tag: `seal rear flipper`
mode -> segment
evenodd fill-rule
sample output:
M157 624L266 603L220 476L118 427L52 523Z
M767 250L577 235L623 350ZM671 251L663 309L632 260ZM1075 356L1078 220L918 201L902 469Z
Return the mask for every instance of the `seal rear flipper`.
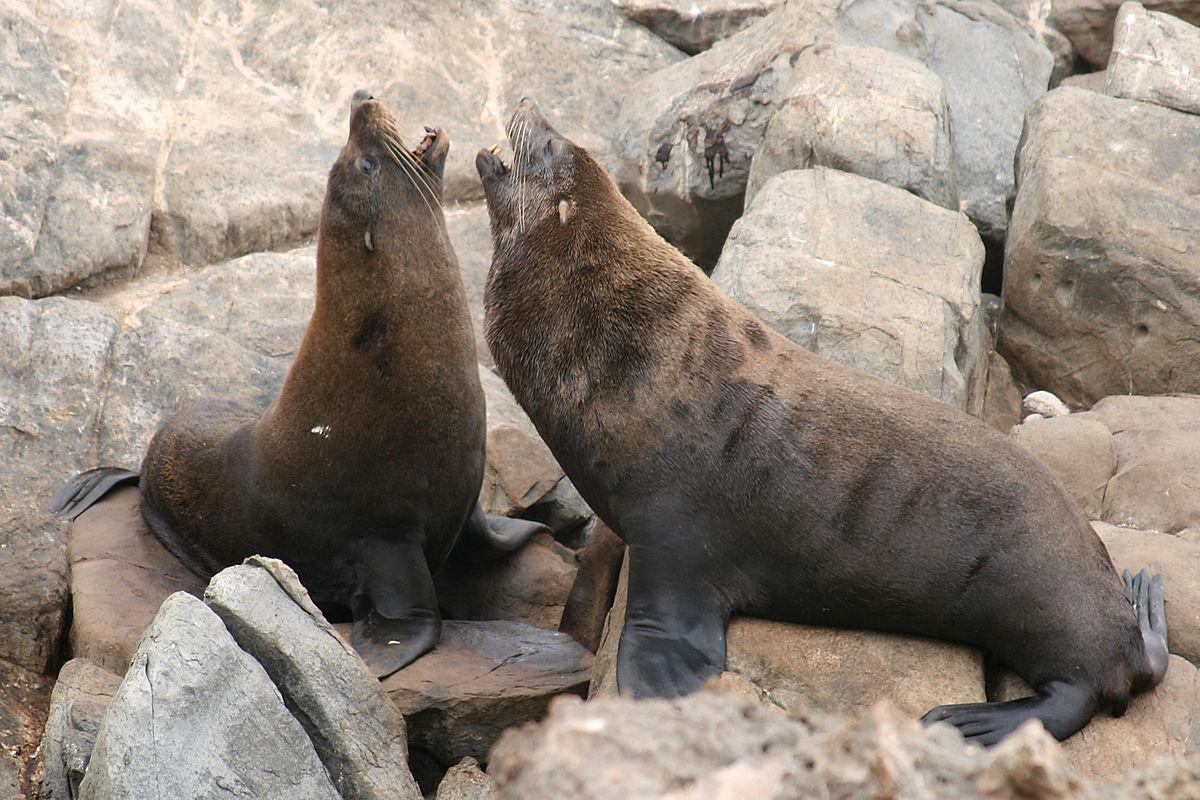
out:
M461 533L452 553L455 558L474 563L496 560L519 549L537 533L542 532L552 535L552 531L545 525L532 521L485 514L477 502Z
M69 479L55 494L48 508L49 512L68 519L73 520L115 488L130 483L138 483L140 473L116 467L101 467L82 472Z
M1133 691L1140 692L1156 686L1165 675L1169 661L1168 636L1162 575L1151 576L1145 568L1134 575L1128 570L1124 570L1123 577L1128 599L1136 612L1144 650L1145 662L1135 676L1133 683Z
M372 672L381 679L403 668L434 648L440 638L441 622L433 581L422 547L413 540L395 540L383 537L369 537L361 543L360 558L362 585L359 596L353 601L354 621L350 642Z
M1046 685L1037 696L1005 702L949 705L936 707L923 716L921 721L926 724L945 722L955 726L966 740L988 747L995 745L1029 719L1039 719L1048 732L1058 740L1063 741L1084 727L1098 710L1097 694L1093 687L1056 681Z

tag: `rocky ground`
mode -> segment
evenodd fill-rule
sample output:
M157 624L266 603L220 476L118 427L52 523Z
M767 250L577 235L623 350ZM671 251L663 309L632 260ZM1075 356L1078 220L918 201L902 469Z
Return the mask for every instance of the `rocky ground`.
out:
M205 796L371 798L1068 797L1200 797L1200 148L1200 3L1181 0L599 0L415 3L207 0L12 0L0 5L0 620L0 797L83 798ZM543 520L554 530L503 563L448 566L436 579L448 621L439 649L380 684L372 679L285 566L267 559L228 569L206 586L180 566L139 523L135 490L123 490L67 527L43 513L50 494L72 472L101 464L136 465L158 423L189 399L210 394L263 406L276 394L313 305L314 234L327 168L343 140L350 93L364 85L391 104L412 136L426 123L450 130L446 215L478 324L491 249L473 163L475 149L500 140L508 112L523 94L536 95L566 134L596 153L637 208L730 294L799 345L961 407L1005 431L1047 465L1090 517L1119 569L1149 567L1165 576L1172 658L1166 681L1117 720L1102 717L1061 747L1032 725L989 753L963 744L955 732L911 721L936 703L1020 697L1028 688L969 648L912 638L736 619L730 627L727 672L708 692L680 701L636 704L610 695L625 598L611 534L595 519L494 372L477 323L479 366L488 401L488 464L482 500L489 511Z

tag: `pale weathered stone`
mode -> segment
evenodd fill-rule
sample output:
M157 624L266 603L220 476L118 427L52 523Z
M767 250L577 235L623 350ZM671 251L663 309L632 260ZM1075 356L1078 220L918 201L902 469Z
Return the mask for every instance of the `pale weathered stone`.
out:
M234 791L246 796L284 800L339 799L337 793L300 723L290 714L264 670L251 656L240 650L217 616L196 598L178 592L167 599L144 636L102 722L80 792L80 800L139 800L146 797L214 797Z
M746 206L769 177L788 170L824 166L856 174L902 188L936 204L957 211L959 204L946 93L940 78L916 60L875 48L836 46L805 51L797 58L795 75L765 133L762 145L754 156L746 188Z
M1178 168L1178 153L1200 151L1200 117L1074 88L1059 88L1048 94L1029 113L1018 165L1018 192L1007 245L999 346L1020 381L1052 391L1070 405L1087 405L1107 395L1200 391L1200 297L1194 289L1200 277L1200 171Z
M1065 416L1070 414L1070 409L1056 396L1050 392L1041 390L1030 393L1023 399L1022 408L1027 413L1036 413L1046 418Z
M713 277L717 285L783 335L817 354L974 411L981 407L987 364L987 344L980 298L980 276L985 251L970 221L961 213L948 211L902 190L847 173L819 168L781 173L770 180L732 231Z
M1053 0L1052 21L1055 27L1067 36L1081 60L1102 69L1109 61L1118 10L1125 0ZM1193 0L1147 0L1144 4L1148 9L1170 15L1200 25L1200 5Z
M1130 0L1120 7L1114 31L1114 45L1106 72L1105 93L1111 96L1144 101L1194 114L1200 114L1200 29L1168 14L1149 12L1141 3Z
M1062 484L1074 501L1088 518L1100 518L1104 507L1106 487L1118 468L1117 455L1114 448L1113 437L1106 426L1096 420L1077 416L1045 418L1028 422L1012 429L1012 436L1019 444L1034 455Z
M217 613L237 642L258 661L283 696L284 702L302 725L343 800L417 800L421 794L408 768L405 720L380 688L379 682L346 641L326 621L291 568L277 560L253 556L245 565L230 567L214 576L204 593L205 603Z
M72 659L61 668L53 689L48 716L40 747L44 772L40 787L40 800L72 800L78 797L79 790L102 718L121 682L122 677L83 659Z
M480 768L476 759L467 757L448 770L438 787L435 800L490 800L495 797L495 783Z
M756 19L765 15L782 5L782 0L679 0L612 0L622 13L634 21L646 26L667 41L689 54L696 54L709 48L717 41L737 32Z

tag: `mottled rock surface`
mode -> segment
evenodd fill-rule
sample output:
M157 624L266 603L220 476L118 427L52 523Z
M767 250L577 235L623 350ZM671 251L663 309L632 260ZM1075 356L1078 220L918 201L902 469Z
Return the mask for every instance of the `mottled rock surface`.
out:
M214 576L204 593L204 602L218 614L240 647L250 653L266 671L293 715L300 721L342 800L416 800L421 795L408 767L405 720L382 690L378 681L346 641L329 625L291 569L279 560L254 557L244 565L231 567Z
M101 724L80 793L81 800L138 799L148 797L210 797L235 792L252 797L297 800L339 797L300 723L287 711L277 689L259 664L238 647L217 616L198 599L178 592L167 599L143 638Z
M1118 10L1125 0L1053 0L1052 21L1055 27L1068 38L1081 59L1101 69L1108 63L1113 43L1113 36ZM1149 0L1143 4L1148 9L1177 17L1195 24L1200 24L1200 7L1192 0Z
M980 298L980 278L985 251L970 221L962 213L948 211L900 189L843 172L818 168L780 173L766 184L733 230L713 276L718 286L790 340L820 355L973 411L981 407L987 364L987 344Z
M495 785L493 780L481 770L476 759L468 757L449 769L437 788L436 800L490 800L495 797Z
M1029 113L1017 166L1019 187L1007 245L999 347L1022 382L1052 391L1069 404L1087 405L1107 395L1200 391L1200 170L1179 163L1179 153L1200 150L1200 117L1076 88L1059 88L1048 94Z
M1076 415L1031 421L1012 429L1013 438L1042 462L1062 483L1081 510L1091 519L1100 518L1103 512L1106 488L1117 469L1117 459L1111 432L1101 422Z
M77 797L103 716L122 680L120 676L83 659L72 659L61 668L54 685L48 716L41 744L41 756L44 772L40 787L40 800L73 800Z
M0 660L0 796L7 798L32 798L37 790L38 781L35 771L35 759L41 734L47 718L47 711L53 680L17 665Z
M1114 42L1106 73L1104 92L1110 96L1144 101L1194 114L1200 114L1200 29L1168 14L1149 12L1141 3L1130 1L1120 7L1114 29Z

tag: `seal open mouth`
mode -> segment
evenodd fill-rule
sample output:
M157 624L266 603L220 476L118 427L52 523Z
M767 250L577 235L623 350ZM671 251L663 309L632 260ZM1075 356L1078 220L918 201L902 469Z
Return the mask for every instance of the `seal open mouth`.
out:
M352 97L352 130L360 129L370 137L379 140L397 163L408 162L425 166L428 174L440 179L440 164L448 147L448 138L441 128L425 126L423 138L416 147L410 149L404 146L394 118L385 104L366 91L359 89Z
M485 181L504 178L513 172L513 167L528 160L533 151L534 144L544 138L546 134L558 136L541 110L537 102L529 97L525 97L518 104L505 128L508 145L512 152L512 164L505 163L501 154L502 150L501 144L480 150L476 159L476 166L480 176Z

